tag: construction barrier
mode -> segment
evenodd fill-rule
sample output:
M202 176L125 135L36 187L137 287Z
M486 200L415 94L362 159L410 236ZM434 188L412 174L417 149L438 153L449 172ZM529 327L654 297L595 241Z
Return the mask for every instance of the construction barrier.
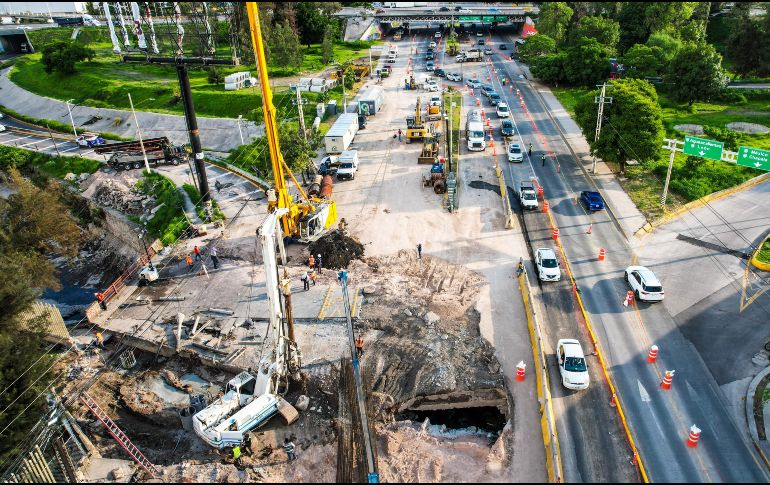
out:
M687 441L687 446L693 448L697 447L699 439L701 434L701 430L697 426L693 424L690 429L689 435Z
M507 189L503 175L499 165L496 165L495 170L496 175L498 179L499 187L500 192L503 203L503 209L506 217L505 228L510 229L514 227L514 217L507 192Z
M549 209L549 205L548 201L544 201L543 205L543 209L541 210L545 213L548 213Z
M523 361L521 361L517 364L516 369L516 380L520 382L524 381L525 379L525 371L526 363L525 365Z
M665 390L670 390L672 385L673 377L675 372L676 371L672 370L671 371L667 370L664 375L660 385L661 388Z
M605 261L606 251L604 248L600 248L599 251L598 256L598 260L601 261Z
M659 350L658 346L654 345L652 345L649 351L647 358L648 363L655 363L658 355Z
M557 228L553 228L552 231L552 238L555 242L558 239L559 235L559 229Z

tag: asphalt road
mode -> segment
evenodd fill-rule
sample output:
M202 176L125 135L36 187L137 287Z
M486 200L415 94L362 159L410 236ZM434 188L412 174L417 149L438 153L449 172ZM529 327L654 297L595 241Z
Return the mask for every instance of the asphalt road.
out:
M606 360L619 391L619 396L649 475L653 481L768 481L767 472L746 438L731 419L717 384L695 348L682 334L664 305L641 304L624 307L621 302L628 288L622 278L623 268L637 261L636 255L605 211L588 215L575 200L580 191L593 188L585 174L576 164L556 125L549 117L541 98L529 82L519 78L518 66L497 52L492 56L494 69L514 82L514 89L519 88L529 113L520 108L516 94L504 89L498 93L508 101L525 144L533 143L535 162L528 160L514 169L508 185L515 186L516 173L531 170L545 189L555 220L561 231L561 238ZM703 430L698 448L690 449L685 444L689 428L694 424ZM669 391L660 390L659 384L665 369L676 370L673 388ZM651 366L644 358L653 342L663 349L657 363ZM495 48L503 41L511 47L513 38L490 38ZM605 262L596 260L599 247L608 250ZM548 155L544 166L540 161L540 153ZM592 234L585 233L592 222Z

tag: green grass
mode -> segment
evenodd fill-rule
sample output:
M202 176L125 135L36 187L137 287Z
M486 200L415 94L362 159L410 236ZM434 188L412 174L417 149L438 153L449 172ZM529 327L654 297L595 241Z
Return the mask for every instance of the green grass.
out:
M461 116L462 96L459 94L444 94L444 106L449 107L452 111L452 151L453 155L452 160L455 161L459 160L460 148L460 136ZM457 169L457 164L455 163L452 168L456 173ZM451 108L451 102L455 102L456 106L457 107Z
M174 244L189 225L184 212L184 202L173 181L155 172L149 173L145 172L142 179L137 182L137 186L143 193L151 195L156 198L157 204L164 204L146 224L146 228L151 236L160 239L164 245Z
M34 151L0 145L0 168L7 168L14 167L23 173L32 175L38 174L61 179L67 174L94 173L102 164L98 161L74 156L56 157Z
M683 140L686 135L673 127L683 124L695 124L722 129L730 122L750 122L770 126L770 92L764 91L741 92L745 100L735 94L730 94L736 101L716 101L709 103L694 103L692 107L671 101L665 94L659 94L666 137ZM673 167L667 206L671 208L699 198L705 195L737 185L763 172L723 162L704 161L700 163L692 161L688 164L686 155L677 152ZM620 182L639 209L651 220L664 214L659 202L662 192L668 164L669 153L662 150L659 160L644 165L627 167L625 178ZM592 91L584 88L552 88L553 92L568 112L574 117L574 110L579 98ZM737 134L737 144L770 150L770 135Z
M77 71L74 75L48 74L44 72L40 52L18 58L10 75L13 82L34 93L62 100L74 99L76 104L94 107L129 109L128 92L133 96L134 105L137 110L171 114L183 114L183 108L175 67L121 62L111 51L111 45L105 37L88 45L98 53L93 62L77 62ZM236 118L240 115L260 123L262 108L261 94L258 88L248 88L236 91L224 91L224 84L210 85L206 71L201 68L189 68L189 75L195 108L199 116ZM268 68L270 78L295 75L311 75L326 68L322 63L320 44L302 48L307 52L299 69L273 65ZM337 63L356 58L368 63L369 47L383 42L369 41L365 42L341 42L334 46L334 57ZM274 88L274 104L289 111L296 109L288 99L293 97L286 86ZM72 29L40 29L60 32L37 33L32 45L40 46L67 36L63 33ZM306 121L311 123L315 115L313 108L319 93L302 93L311 103L306 110ZM222 67L223 75L246 70L256 74L256 66Z
M757 260L761 262L770 264L770 238L764 240L764 242L760 250L756 256Z
M57 120L42 119L30 117L19 113L4 106L0 105L0 112L21 121L41 127L47 127L51 129L51 131L66 134L70 134L72 127L70 124L64 123ZM132 138L126 138L110 132L100 132L102 138L113 140L124 141L132 140Z
M195 207L196 213L201 220L209 222L220 220L224 220L225 216L219 207L217 202L213 199L211 200L212 206L212 215L211 220L207 221L204 208L199 205L201 198L199 190L194 185L184 183L183 188L190 198Z

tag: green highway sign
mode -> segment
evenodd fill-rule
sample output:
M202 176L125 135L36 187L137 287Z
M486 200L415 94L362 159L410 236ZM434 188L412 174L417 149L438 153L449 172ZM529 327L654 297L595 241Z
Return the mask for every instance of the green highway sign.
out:
M738 151L737 164L743 166L749 167L761 170L770 171L770 150L765 150L741 146Z
M460 16L459 19L462 22L481 22L481 16Z
M686 135L684 145L683 152L687 155L710 159L718 161L722 160L723 143L716 141L689 136Z

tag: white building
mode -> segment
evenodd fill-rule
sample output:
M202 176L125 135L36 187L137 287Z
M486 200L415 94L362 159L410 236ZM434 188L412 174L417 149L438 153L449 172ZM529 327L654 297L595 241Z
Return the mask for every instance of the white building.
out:
M0 14L5 15L45 14L72 14L76 13L80 14L86 12L86 2L0 2Z

